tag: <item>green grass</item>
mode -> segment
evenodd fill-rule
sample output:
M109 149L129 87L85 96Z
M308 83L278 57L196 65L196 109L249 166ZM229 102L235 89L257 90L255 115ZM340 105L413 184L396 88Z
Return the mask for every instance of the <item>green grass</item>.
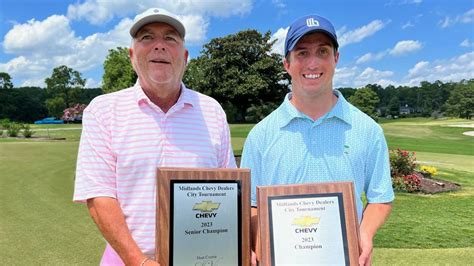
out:
M374 250L373 261L373 265L390 265L394 266L399 265L424 265L428 266L437 265L473 265L473 260L474 248L458 248L436 249L384 249L377 248Z
M440 178L447 180L453 181L462 185L462 190L458 192L429 195L397 193L396 200L393 204L393 210L389 219L376 236L375 243L375 247L392 248L456 248L473 247L474 239L474 199L474 173L441 169Z
M97 265L105 244L89 216L85 206L72 203L73 184L78 142L80 135L80 125L43 125L34 127L38 132L34 136L44 136L47 132L40 129L49 128L51 137L66 137L66 141L45 141L5 138L0 138L0 197L1 205L0 228L0 260L2 265L32 264L37 265ZM450 128L445 126L456 123L471 123L471 121L459 120L403 119L400 120L381 121L390 147L416 151L417 160L423 164L438 167L438 177L461 184L462 188L459 192L428 195L397 193L392 214L375 238L374 265L467 265L473 263L474 253L474 165L473 147L474 137L464 136L460 133L473 129L463 128ZM240 154L246 137L253 124L231 125L232 140L235 154Z
M77 152L77 143L59 142L40 143L36 142L0 143L0 186L2 191L0 195L1 208L0 227L0 256L2 265L18 265L22 264L39 265L97 265L101 255L104 245L99 233L89 216L85 206L72 203L73 186L75 163Z
M402 147L405 149L413 151L439 153L455 154L470 155L474 155L474 144L473 137L461 134L466 131L472 130L472 128L449 127L438 125L415 123L411 124L407 123L395 123L386 123L382 124L389 147L392 148Z

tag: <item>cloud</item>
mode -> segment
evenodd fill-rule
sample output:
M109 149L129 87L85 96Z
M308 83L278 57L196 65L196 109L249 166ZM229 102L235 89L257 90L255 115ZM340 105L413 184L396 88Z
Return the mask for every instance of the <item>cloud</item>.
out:
M184 16L178 16L183 23L186 29L186 33L185 40L188 44L202 44L206 39L207 30L209 25L209 21L202 16L198 15L188 15Z
M369 67L365 69L364 70L363 72L356 77L355 81L355 85L356 87L360 87L364 86L368 84L378 84L384 87L396 84L396 82L387 79L385 79L394 75L394 72L390 71L382 71L374 69L374 68Z
M423 2L423 0L406 0L404 1L403 1L399 4L419 4Z
M288 31L289 27L285 28L281 28L276 31L271 37L269 41L271 42L272 41L276 40L276 41L273 45L271 52L272 53L276 53L284 56L284 47L286 35Z
M399 41L393 48L382 51L374 54L369 52L363 55L357 59L356 64L360 64L365 63L372 61L378 61L382 59L388 55L395 56L402 56L416 51L422 48L422 44L418 41L410 40L405 40L403 41Z
M88 88L98 88L102 86L102 82L100 80L99 82L94 80L95 79L89 78L85 80L87 81L86 82L85 87Z
M380 60L385 57L388 53L388 49L387 51L383 51L375 54L369 53L367 53L357 59L356 64L360 64L365 63L371 61L376 61Z
M385 27L387 23L384 23L380 20L374 20L368 24L354 30L347 32L345 32L345 27L344 27L336 34L339 36L338 40L340 47L342 47L349 44L354 43L360 42L366 38L374 34Z
M410 21L409 21L403 25L402 28L403 29L409 28L410 27L414 27L414 24Z
M474 47L474 42L472 42L468 39L465 39L464 41L460 43L461 48L462 47L466 47L471 48L469 47Z
M368 84L378 84L384 87L391 85L397 86L398 82L394 81L387 78L394 76L394 72L390 71L383 71L377 70L373 68L368 67L361 71L358 67L344 67L340 68L337 68L334 78L334 88L349 87L358 88L366 86Z
M50 70L45 64L47 63L46 60L30 60L24 56L19 56L15 58L6 63L0 64L0 71L9 73L12 78L16 78L25 79L31 77L38 76Z
M119 0L111 1L87 0L81 3L72 4L68 6L68 18L75 20L85 20L94 25L99 25L109 21L116 17L123 17L136 14L145 10L150 7L159 6L178 15L194 15L223 17L227 17L233 15L241 15L249 13L252 8L252 0L204 1L183 0L179 1L157 0L143 0L137 1Z
M334 77L333 84L335 88L346 87L352 87L353 85L353 81L357 74L358 68L356 67L343 67L341 68L336 68L336 71Z
M408 71L408 75L404 79L404 84L411 86L417 86L422 81L426 81L433 82L437 80L445 82L455 82L464 79L471 79L474 75L474 52L469 52L459 56L444 60L438 60L432 63L425 61L418 62L415 66Z
M422 44L418 41L408 40L403 40L405 41L400 41L396 44L394 48L390 50L389 54L396 56L400 56L409 53L414 52L421 49L422 48Z
M47 54L58 53L65 53L69 51L71 42L74 42L74 32L70 29L69 21L65 16L53 15L42 21L38 21L34 19L30 20L23 24L17 24L5 35L3 45L5 53L16 54L27 54L42 53Z
M418 15L413 18L414 19L407 21L403 26L402 24L402 29L406 29L408 28L415 27L415 24L418 24L421 18L422 16L423 18L423 14L418 14Z
M466 24L473 23L474 21L474 9L470 9L470 10L461 15L459 15L454 18L447 16L443 19L439 21L438 26L439 24L441 28L446 28L454 25L458 23Z
M42 21L31 20L23 24L16 24L6 35L3 45L6 52L19 55L6 63L0 64L0 71L4 71L10 74L14 80L19 80L22 85L27 85L44 86L44 79L52 74L52 69L61 65L65 65L80 72L87 71L101 66L109 50L119 46L128 47L130 43L130 39L128 32L132 22L130 19L126 18L119 22L114 28L107 32L103 33L96 33L84 38L77 37L69 25L69 20L64 16L53 15Z
M272 0L272 4L276 6L278 8L282 9L286 8L286 4L282 1L284 0Z

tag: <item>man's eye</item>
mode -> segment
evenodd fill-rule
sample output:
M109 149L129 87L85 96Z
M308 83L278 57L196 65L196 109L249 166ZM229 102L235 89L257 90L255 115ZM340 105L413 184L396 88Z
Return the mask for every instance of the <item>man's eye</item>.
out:
M144 35L139 39L144 40L152 40L153 38L153 36L149 35Z
M321 48L320 50L319 48L319 54L322 56L327 56L329 53L329 49L325 48Z
M170 41L176 42L176 38L173 36L167 36L166 35L165 40Z
M301 51L297 54L300 56L305 56L309 53L306 51Z

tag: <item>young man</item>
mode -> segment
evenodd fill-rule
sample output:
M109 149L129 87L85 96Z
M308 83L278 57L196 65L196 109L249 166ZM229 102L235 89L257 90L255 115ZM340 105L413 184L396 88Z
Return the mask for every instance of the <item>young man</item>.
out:
M165 10L157 8L152 8L135 17L130 33L133 40L130 56L133 67L138 76L138 81L133 87L113 93L100 96L93 100L84 112L82 133L78 156L74 200L78 202L86 202L92 217L107 242L101 265L158 265L154 260L155 249L156 201L156 167L186 167L231 168L236 167L230 140L230 132L223 109L214 99L186 88L182 81L188 55L184 45L185 29L182 23L176 16Z
M244 146L241 167L251 169L252 181L252 205L256 208L256 186L267 185L342 181L352 181L355 187L357 208L360 225L360 243L361 251L359 263L365 265L371 265L372 240L377 230L384 222L391 212L391 202L394 198L391 183L387 145L381 127L370 118L345 100L341 93L333 89L333 78L339 57L337 37L333 25L325 18L315 15L310 15L297 19L290 27L286 37L284 67L291 77L292 83L292 91L288 93L280 107L273 112L254 127L249 134ZM252 207L252 225L254 240L257 230L257 209ZM361 198L364 192L368 202L364 210Z

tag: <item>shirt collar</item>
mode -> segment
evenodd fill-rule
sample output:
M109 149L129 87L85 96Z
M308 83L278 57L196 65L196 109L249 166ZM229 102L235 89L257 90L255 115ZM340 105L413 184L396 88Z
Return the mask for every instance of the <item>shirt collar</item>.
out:
M289 124L292 120L297 119L311 119L306 115L298 110L296 108L290 101L291 96L291 92L285 96L283 104L279 107L280 111L280 115L279 119L280 123L280 127L284 127ZM350 116L349 113L350 111L348 103L343 96L338 90L333 90L334 95L338 96L338 99L336 103L327 114L318 119L328 120L334 117L339 119L343 121L348 124L351 124Z
M192 107L196 105L198 100L195 95L191 93L189 89L183 84L185 83L181 83L180 88L181 86L181 92L177 102L176 102L174 106L182 106L189 105ZM135 92L135 99L138 105L142 103L145 103L150 104L151 102L149 98L147 97L139 83L138 78L137 81L133 87L133 88Z

